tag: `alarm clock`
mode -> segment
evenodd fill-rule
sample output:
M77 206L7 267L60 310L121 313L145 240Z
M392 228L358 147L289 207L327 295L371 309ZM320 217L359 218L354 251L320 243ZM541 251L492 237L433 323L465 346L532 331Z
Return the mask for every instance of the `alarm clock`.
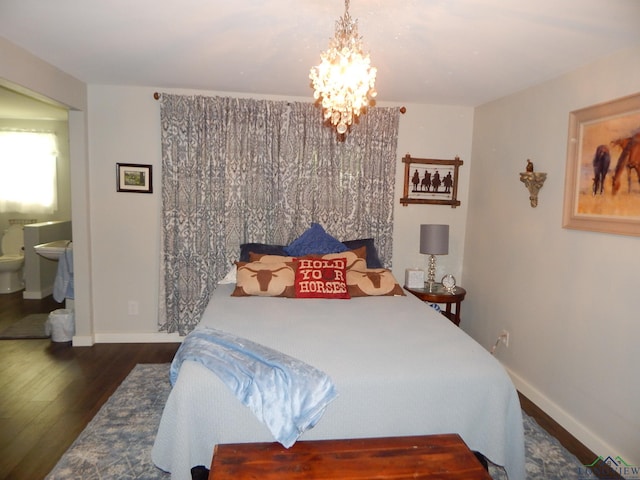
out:
M441 283L448 293L453 293L456 287L456 281L454 276L450 274L447 274L442 278Z
M425 274L423 270L417 269L406 269L405 274L405 286L409 288L424 288L425 280Z

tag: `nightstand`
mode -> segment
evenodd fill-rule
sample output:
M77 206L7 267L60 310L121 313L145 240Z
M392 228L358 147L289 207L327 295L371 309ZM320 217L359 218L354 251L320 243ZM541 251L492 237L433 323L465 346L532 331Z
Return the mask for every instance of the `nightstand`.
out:
M460 319L461 302L465 299L466 291L463 287L456 286L453 292L449 293L440 283L436 283L431 290L424 288L409 288L405 286L404 288L421 300L429 303L446 304L446 311L440 312L455 324L459 327ZM455 313L452 312L452 304L455 304Z

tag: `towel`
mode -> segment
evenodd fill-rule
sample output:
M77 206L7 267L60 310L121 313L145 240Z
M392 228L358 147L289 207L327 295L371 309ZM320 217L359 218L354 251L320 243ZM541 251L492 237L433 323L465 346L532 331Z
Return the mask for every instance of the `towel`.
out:
M66 246L64 254L58 259L58 264L56 276L54 281L53 294L53 298L59 303L63 302L65 298L74 299L73 264L73 250L70 245Z
M322 416L326 407L337 395L333 382L325 373L293 357L243 338L213 328L199 328L188 334L175 356L170 368L170 383L174 385L182 363L187 360L199 362L214 372L241 402L248 407L257 418L268 427L275 440L287 448L293 445L300 435L306 430L315 426Z

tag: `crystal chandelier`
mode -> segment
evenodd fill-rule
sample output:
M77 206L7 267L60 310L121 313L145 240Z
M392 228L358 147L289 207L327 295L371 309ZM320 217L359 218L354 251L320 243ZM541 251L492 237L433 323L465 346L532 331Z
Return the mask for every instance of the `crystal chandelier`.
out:
M357 20L353 20L349 14L349 0L345 0L345 14L336 21L335 37L330 40L329 49L321 54L321 63L311 68L310 77L316 101L321 104L324 115L324 119L334 125L339 134L345 134L355 118L363 112L377 94L374 86L377 69L371 66L369 55L363 53L361 37L358 35Z

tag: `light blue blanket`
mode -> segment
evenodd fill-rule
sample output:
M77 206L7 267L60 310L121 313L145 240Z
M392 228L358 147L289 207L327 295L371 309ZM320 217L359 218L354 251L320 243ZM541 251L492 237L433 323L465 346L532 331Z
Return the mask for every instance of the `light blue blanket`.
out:
M239 400L253 412L259 420L267 426L275 439L288 449L305 430L313 427L320 419L326 407L338 394L330 378L323 372L295 358L240 337L212 328L200 328L188 334L175 356L170 368L170 384L175 384L181 364L187 360L199 362L211 370L223 381Z

